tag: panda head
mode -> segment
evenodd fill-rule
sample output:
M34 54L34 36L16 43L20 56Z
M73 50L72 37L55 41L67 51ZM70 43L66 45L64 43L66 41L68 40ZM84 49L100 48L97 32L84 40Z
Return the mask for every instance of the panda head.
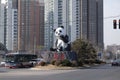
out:
M60 36L64 35L64 28L65 27L62 26L58 27L58 28L54 30L55 34L56 37L60 37Z

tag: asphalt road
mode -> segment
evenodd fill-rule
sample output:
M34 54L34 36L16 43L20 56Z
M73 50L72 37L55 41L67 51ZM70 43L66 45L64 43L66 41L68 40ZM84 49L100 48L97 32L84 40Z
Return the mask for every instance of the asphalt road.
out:
M107 64L106 65L96 66L98 67L85 68L81 69L69 70L39 70L23 69L8 69L0 68L0 80L120 80L120 67L111 67L111 65Z

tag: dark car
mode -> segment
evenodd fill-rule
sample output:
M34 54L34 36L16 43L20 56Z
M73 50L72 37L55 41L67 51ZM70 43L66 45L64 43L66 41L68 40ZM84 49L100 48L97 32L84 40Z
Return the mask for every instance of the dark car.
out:
M115 59L117 60L113 60L111 64L113 66L120 66L120 59Z

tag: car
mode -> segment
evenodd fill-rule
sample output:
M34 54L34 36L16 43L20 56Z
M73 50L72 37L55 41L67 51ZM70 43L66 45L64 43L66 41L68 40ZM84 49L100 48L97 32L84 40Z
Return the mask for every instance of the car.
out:
M2 61L0 64L1 67L7 67L12 68L10 67L15 67L15 64L11 63L13 62Z
M30 61L31 65L32 63L34 67L35 66L39 64L43 61L45 62L45 60L41 58L36 58L38 59L33 59Z
M0 66L3 67L5 67L6 62L5 61L1 61L3 62L0 62Z
M112 66L120 66L120 59L115 59L117 60L113 60L111 63Z
M8 68L18 68L18 66L19 64L12 62L6 62L5 67Z

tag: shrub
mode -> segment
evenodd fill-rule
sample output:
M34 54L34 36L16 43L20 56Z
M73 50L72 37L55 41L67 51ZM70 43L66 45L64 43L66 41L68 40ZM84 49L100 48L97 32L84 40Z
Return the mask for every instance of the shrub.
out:
M47 63L43 61L38 64L41 66L45 66L46 64Z
M76 61L71 61L73 67L78 66L78 62Z
M78 61L78 65L81 66L83 66L84 62L83 60L79 59Z
M86 64L92 64L96 61L93 59L85 59L84 62Z
M92 64L95 62L95 59L89 59L89 63Z
M56 62L55 60L55 65L58 66L61 64L61 61L57 60Z
M101 64L101 61L96 59L95 62L97 64Z
M61 64L63 65L61 66L71 66L72 64L70 61L66 59L67 60L63 60Z
M56 60L52 60L51 63L53 65L55 65Z
M90 63L89 59L85 59L84 62L85 64L89 64Z

